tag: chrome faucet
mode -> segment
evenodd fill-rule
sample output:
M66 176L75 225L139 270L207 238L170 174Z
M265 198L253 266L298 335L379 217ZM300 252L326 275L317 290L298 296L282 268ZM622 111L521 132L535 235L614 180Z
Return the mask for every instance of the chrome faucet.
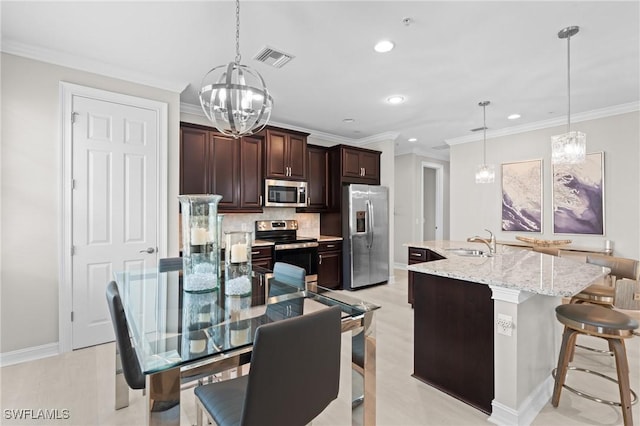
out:
M481 242L485 244L486 244L489 249L490 255L492 255L496 253L496 242L495 238L493 234L490 230L486 229L484 230L490 233L490 237L489 239L481 238L481 237L476 235L476 236L468 238L467 239L468 242Z

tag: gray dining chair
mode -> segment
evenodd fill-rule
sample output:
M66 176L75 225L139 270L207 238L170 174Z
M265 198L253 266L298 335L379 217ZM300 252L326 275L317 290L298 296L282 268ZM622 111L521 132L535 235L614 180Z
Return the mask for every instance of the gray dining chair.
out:
M121 358L122 372L129 387L133 389L145 389L145 376L141 369L139 361L135 351L132 345L127 323L121 298L117 286L116 282L112 281L107 285L106 296L109 309L115 334L116 344Z
M340 371L341 327L341 309L337 306L308 314L263 325L256 330L249 374L230 380L204 385L195 389L198 426L202 426L202 411L219 426L236 425L282 425L301 426L307 424L321 413L338 396Z

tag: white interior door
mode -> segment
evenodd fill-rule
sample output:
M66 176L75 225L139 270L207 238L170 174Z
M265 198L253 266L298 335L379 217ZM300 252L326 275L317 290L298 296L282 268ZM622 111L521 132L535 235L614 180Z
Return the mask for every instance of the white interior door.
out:
M105 287L112 280L114 271L149 268L156 265L158 207L158 118L155 110L113 102L74 95L71 102L74 119L72 131L72 174L73 178L72 209L72 340L73 349L94 345L113 340L113 331L105 297Z

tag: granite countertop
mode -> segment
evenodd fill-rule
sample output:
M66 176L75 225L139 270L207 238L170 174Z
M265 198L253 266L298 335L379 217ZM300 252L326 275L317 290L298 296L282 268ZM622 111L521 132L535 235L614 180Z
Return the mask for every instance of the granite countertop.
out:
M257 239L252 242L252 246L254 247L265 246L273 246L275 243L273 241L269 241Z
M318 237L318 241L321 242L340 241L344 240L343 239L342 237L336 236L331 236L321 235Z
M575 295L592 283L596 282L609 273L609 269L567 258L557 257L512 246L498 245L496 254L491 257L473 257L457 255L447 250L454 248L467 248L488 251L488 247L482 243L454 241L423 241L403 244L404 246L430 249L446 258L441 260L408 265L408 270L423 273L518 290L544 295L569 297Z

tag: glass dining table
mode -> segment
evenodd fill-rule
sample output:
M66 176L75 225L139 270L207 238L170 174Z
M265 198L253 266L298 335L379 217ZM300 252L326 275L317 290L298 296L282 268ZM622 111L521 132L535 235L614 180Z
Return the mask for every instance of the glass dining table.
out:
M146 424L180 424L180 392L183 383L205 380L215 374L226 374L235 368L239 374L242 365L250 363L253 340L256 328L263 324L305 314L332 306L340 306L342 311L342 332L352 334L352 368L360 373L364 382L362 388L352 379L352 398L362 400L362 407L351 410L352 424L376 425L376 348L374 312L380 307L345 294L315 286L302 289L276 281L268 270L254 266L253 276L265 293L266 303L252 306L252 296L225 295L224 282L217 288L209 291L187 292L182 290L182 270L161 272L157 269L119 272L114 274L121 297L132 340L142 370L146 378ZM129 405L129 388L124 378L121 360L116 348L115 396L116 410Z

